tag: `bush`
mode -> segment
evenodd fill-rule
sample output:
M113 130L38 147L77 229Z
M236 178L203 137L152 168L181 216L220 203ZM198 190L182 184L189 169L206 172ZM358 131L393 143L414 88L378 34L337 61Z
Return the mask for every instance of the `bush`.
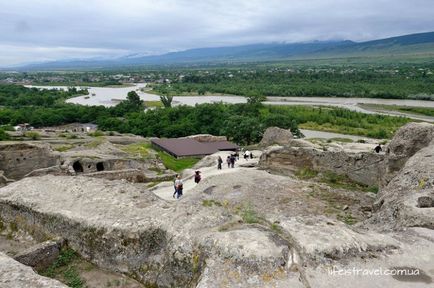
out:
M30 131L28 133L27 131L24 135L24 136L29 138L33 140L37 140L41 139L41 137L39 133L38 132Z
M9 134L2 129L0 129L0 141L8 140L10 139Z
M88 133L88 136L94 137L98 137L105 136L105 133L103 131L97 130L94 132L92 132Z

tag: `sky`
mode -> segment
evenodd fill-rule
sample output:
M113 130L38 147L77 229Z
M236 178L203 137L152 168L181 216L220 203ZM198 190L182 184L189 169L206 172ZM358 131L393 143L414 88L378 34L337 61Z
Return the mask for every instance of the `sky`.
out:
M228 46L257 43L284 42L290 43L297 42L336 40L364 41L414 33L434 31L434 0L255 0L203 0L199 1L175 0L0 0L0 66L11 66L19 64L68 59L103 58L103 59L137 54L142 55L160 54L194 48Z

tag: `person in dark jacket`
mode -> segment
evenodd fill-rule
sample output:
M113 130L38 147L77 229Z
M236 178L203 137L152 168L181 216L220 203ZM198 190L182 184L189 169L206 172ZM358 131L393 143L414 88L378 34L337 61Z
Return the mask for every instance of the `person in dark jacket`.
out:
M223 161L221 157L219 155L217 160L218 164L218 170L221 170L222 169L222 165Z
M201 179L200 171L195 171L194 180L197 185L200 181Z

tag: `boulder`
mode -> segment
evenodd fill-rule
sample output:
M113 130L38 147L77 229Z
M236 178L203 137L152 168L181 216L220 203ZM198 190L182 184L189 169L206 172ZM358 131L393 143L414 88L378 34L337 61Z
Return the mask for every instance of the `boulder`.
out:
M36 288L67 288L67 286L56 280L44 277L34 272L32 268L24 265L0 252L0 287L5 288L29 287Z
M397 175L400 170L405 164L409 158L413 156L416 152L429 145L434 139L434 125L427 123L409 123L399 129L389 144L386 152L385 173L382 181L382 185L385 186L389 183L391 179Z
M285 175L291 175L299 169L307 168L321 172L333 172L340 175L344 175L356 182L370 186L376 186L380 183L383 165L384 155L371 152L350 152L342 149L324 150L318 148L306 141L298 140L291 140L291 145L285 146L272 146L265 150L260 159L259 164L259 168ZM292 144L304 144L298 147Z
M290 130L284 129L277 127L270 127L268 128L267 128L263 135L263 137L260 143L260 145L264 147L269 146L274 144L283 145L287 145L292 138L293 140L293 136Z
M404 227L424 227L434 229L434 209L432 206L432 199L434 195L434 143L419 151L409 159L407 161L404 166L390 181L382 190L374 205L376 212L370 220L370 222L385 229L400 229Z
M27 266L29 266L39 271L48 267L56 260L59 255L62 243L62 240L56 241L50 240L38 244L27 249L14 256L15 260Z

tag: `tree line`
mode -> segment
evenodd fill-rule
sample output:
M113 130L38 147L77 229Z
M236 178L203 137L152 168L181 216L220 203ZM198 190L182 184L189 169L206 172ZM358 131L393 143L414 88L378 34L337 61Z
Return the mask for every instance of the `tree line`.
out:
M143 103L134 91L129 93L127 99L114 107L92 106L84 106L65 103L61 101L47 102L25 102L28 106L23 107L15 104L13 98L27 98L32 94L36 99L47 91L22 87L18 89L12 85L3 88L1 84L5 101L0 102L0 125L15 125L26 122L35 127L45 127L77 122L84 123L94 122L102 130L136 134L146 137L180 137L195 134L207 133L217 135L225 135L230 139L239 144L250 144L259 142L266 128L273 126L290 129L294 135L301 136L299 126L318 129L379 138L389 138L401 126L407 123L410 119L379 115L370 115L339 108L318 108L299 106L270 106L264 105L257 101L251 101L245 104L225 104L221 103L203 104L193 106L177 106L145 110ZM60 90L51 96L57 100L65 96ZM8 94L7 89L16 92ZM4 133L0 132L0 138L4 137Z

